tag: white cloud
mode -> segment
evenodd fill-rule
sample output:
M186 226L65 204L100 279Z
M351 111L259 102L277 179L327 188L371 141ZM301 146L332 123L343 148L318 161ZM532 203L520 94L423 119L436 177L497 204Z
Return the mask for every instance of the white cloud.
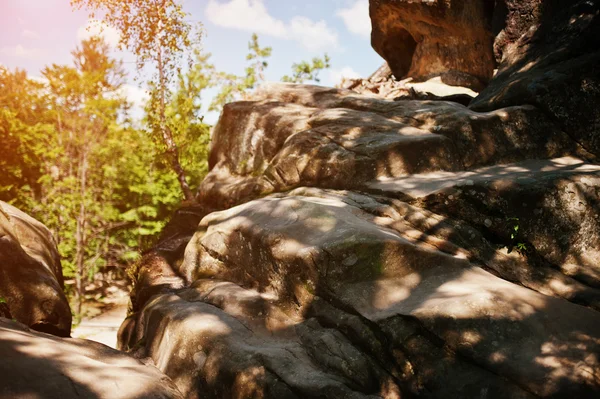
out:
M4 47L0 48L0 54L11 57L18 57L22 58L35 59L40 58L45 55L45 51L43 49L35 48L27 48L20 44L14 47Z
M285 24L281 21L274 18L269 14L262 0L232 0L225 3L221 3L215 0L210 0L205 11L206 15L210 21L216 25L223 27L255 32L258 34L264 34L277 37L286 37L286 32Z
M22 36L29 39L39 39L40 37L40 36L37 32L27 29L26 29L22 31Z
M328 75L328 80L331 85L336 85L342 82L344 78L348 79L352 79L361 78L360 74L348 66L338 69L333 69L329 70Z
M357 0L350 8L343 8L336 11L336 15L342 18L348 30L353 33L365 37L370 37L372 27L369 12L369 0Z
M338 45L338 37L336 32L327 26L327 23L323 20L315 22L306 17L296 16L291 19L288 24L270 15L263 0L230 0L223 3L217 0L209 0L205 13L209 21L218 26L251 32L299 42L302 46L311 51L318 51L330 49Z
M77 32L77 38L79 41L88 39L94 36L99 36L103 38L107 44L113 47L116 47L120 39L120 35L118 31L114 28L106 24L102 21L88 19L85 25L80 27Z
M302 44L307 49L311 51L320 51L335 48L338 44L338 38L337 33L328 27L325 21L314 22L305 17L297 16L292 19L290 25L290 36Z

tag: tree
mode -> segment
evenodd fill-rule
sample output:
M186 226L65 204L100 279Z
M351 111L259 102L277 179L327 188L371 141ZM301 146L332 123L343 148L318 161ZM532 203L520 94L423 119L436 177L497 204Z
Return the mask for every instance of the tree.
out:
M208 171L208 149L210 138L210 126L204 123L202 115L202 94L205 89L215 87L218 83L217 75L214 65L209 62L211 55L195 50L195 60L191 68L184 74L178 75L176 88L168 99L168 104L165 110L166 125L180 145L181 151L181 164L187 172L191 183L191 187L195 190ZM156 119L161 116L156 112L158 99L153 94L146 108L146 121L149 126L156 126Z
M40 180L46 188L46 193L41 202L46 212L50 210L56 219L50 219L50 225L58 232L59 244L62 253L76 280L77 315L81 314L83 299L83 281L87 273L101 260L102 248L106 246L109 238L107 233L115 216L110 204L110 180L104 180L105 165L110 163L99 157L107 140L119 129L116 125L119 114L125 107L125 100L119 95L125 76L120 63L109 57L109 47L98 37L83 42L73 53L75 67L54 65L45 69L42 74L48 81L47 94L52 108L50 114L55 125L55 131L53 147L57 150L52 156L50 170Z
M0 163L0 199L6 201L30 202L35 199L39 200L41 196L41 187L38 181L43 173L44 157L51 147L49 142L51 126L48 122L48 105L45 98L41 93L42 84L27 78L25 71L17 70L13 73L0 65L0 139L3 149Z
M120 63L110 57L108 47L99 39L92 39L81 44L74 53L74 65L51 65L43 71L43 79L30 80L24 71L11 71L0 67L0 136L7 152L0 159L0 198L13 204L45 223L57 239L65 277L75 279L75 286L68 285L67 293L74 302L75 321L81 316L86 286L98 271L108 266L124 267L137 258L142 249L150 247L180 202L180 187L162 147L152 142L150 132L136 129L126 122L127 102L121 96L124 76ZM210 55L196 52L196 62L186 73L177 76L175 88L168 98L164 117L176 141L182 144L181 161L183 167L190 170L189 179L198 186L208 169L209 126L203 123L201 101L204 90L214 85L215 68L209 61ZM149 106L148 119L157 118L156 107Z
M299 63L294 63L292 66L292 75L290 76L286 75L281 78L282 82L297 83L303 83L306 81L311 81L320 82L319 73L321 70L330 68L330 59L328 55L324 54L323 58L316 57L312 59L312 62L303 61Z
M129 0L125 1L103 0L72 0L71 4L78 9L85 7L91 10L91 17L95 18L95 11L105 11L104 19L107 24L116 28L121 34L119 47L128 49L135 54L138 70L142 70L147 64L152 64L156 70L150 81L157 107L156 112L158 116L153 130L159 132L173 169L176 174L183 193L186 200L191 201L194 197L179 159L179 148L167 123L166 111L170 85L180 72L183 59L200 41L202 29L186 21L186 14L176 0Z

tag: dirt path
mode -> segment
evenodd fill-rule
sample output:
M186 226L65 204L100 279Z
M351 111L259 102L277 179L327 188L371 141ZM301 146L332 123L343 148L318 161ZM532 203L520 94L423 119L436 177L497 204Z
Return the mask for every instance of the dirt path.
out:
M117 333L121 324L126 317L127 311L127 303L118 303L112 308L96 317L89 319L84 319L72 332L72 336L75 338L87 339L101 343L116 349L117 337Z

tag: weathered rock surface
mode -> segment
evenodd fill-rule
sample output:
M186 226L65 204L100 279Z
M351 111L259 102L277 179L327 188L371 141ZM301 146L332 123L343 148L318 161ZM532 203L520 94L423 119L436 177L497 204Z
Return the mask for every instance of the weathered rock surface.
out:
M517 281L526 286L549 295L557 295L600 310L598 270L600 255L600 166L586 163L573 157L560 159L528 161L516 164L503 165L462 172L438 172L414 175L395 179L384 179L370 183L367 188L370 192L390 198L399 198L456 220L466 221L472 228L464 232L466 240L444 232L443 237L473 251L473 255L509 281ZM499 246L517 249L520 245L526 259L492 251L490 246L480 244L482 235Z
M408 77L426 80L434 76L440 76L446 84L469 87L478 90L484 87L492 77L495 64L493 52L492 17L493 2L478 0L450 1L436 0L370 0L370 13L373 27L371 38L373 48L388 62L397 79Z
M0 318L0 398L5 399L36 398L61 399L78 398L135 399L182 398L171 381L153 366L147 366L137 360L103 345L84 340L59 338L49 335L32 331L18 323Z
M497 0L495 4L493 15L492 30L495 35L494 46L494 54L498 63L501 63L505 54L509 53L509 47L513 45L524 34L533 26L537 25L541 22L542 14L542 8L553 1L531 0Z
M600 313L555 296L543 295L498 277L471 263L472 252L421 228L422 215L410 214L402 203L389 206L374 197L345 192L299 189L290 193L274 195L205 217L187 249L183 263L174 265L175 272L194 284L188 289L155 297L146 306L121 339L132 346L143 337L147 342L143 351L190 396L199 383L214 397L251 397L244 389L255 387L254 397L320 397L363 397L376 394L385 397L411 393L428 397L477 397L484 391L493 397L550 397L569 394L584 397L600 392L600 387L592 375L598 370ZM453 229L451 222L438 217L438 229ZM454 234L469 233L454 229Z
M358 93L367 95L376 94L379 98L399 101L402 100L426 100L448 101L457 102L463 105L468 106L477 93L470 89L465 87L448 85L442 82L442 79L438 76L423 82L413 81L413 77L402 80L396 80L392 74L391 70L386 62L376 71L370 76L366 78L346 79L340 84L341 88L351 90Z
M600 1L595 0L581 1L542 1L537 12L539 16L517 41L506 49L498 73L490 84L470 105L473 110L488 111L504 107L532 103L552 119L571 137L596 156L600 156L600 136L598 129L600 122L600 110L597 105L600 101Z
M576 144L533 106L512 107L485 113L474 112L456 102L434 101L388 101L343 90L301 85L272 84L264 87L256 96L265 100L241 102L226 105L213 134L210 161L211 172L201 186L199 198L214 209L223 209L260 195L283 191L303 185L330 188L352 189L378 178L403 176L408 174L439 170L457 171L491 164L513 162L530 158L547 158L579 152Z
M344 90L296 85L269 85L258 91L254 100L227 104L213 133L209 175L202 184L197 208L184 208L171 223L158 245L142 260L132 298L133 312L120 329L120 345L140 357L148 357L173 380L185 397L232 398L522 398L595 397L600 395L600 291L598 276L600 260L600 165L544 113L529 104L479 113L452 101L388 101Z
M36 330L62 336L69 336L71 328L71 312L63 290L63 278L60 260L54 240L50 232L44 225L17 209L0 201L0 296L5 299L12 317Z
M547 162L539 161L514 165L517 170L512 175L506 168L507 175L491 173L486 176L481 174L474 178L471 186L455 186L427 197L423 202L427 208L445 215L467 221L484 234L496 236L499 241L507 243L523 243L529 252L539 254L550 264L559 268L563 273L596 288L600 288L600 166L587 164L570 158Z

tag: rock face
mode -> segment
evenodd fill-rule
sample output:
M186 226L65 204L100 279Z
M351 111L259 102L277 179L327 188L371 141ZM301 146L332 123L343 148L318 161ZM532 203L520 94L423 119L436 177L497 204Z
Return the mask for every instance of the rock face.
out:
M36 330L60 336L69 336L71 328L71 312L63 290L63 278L59 255L53 238L50 232L44 225L17 209L0 201L0 297L3 297L12 317Z
M538 108L528 105L478 112L451 101L388 101L343 90L297 85L267 85L252 100L227 105L213 134L209 175L201 186L198 208L180 210L157 247L142 261L132 299L134 312L120 330L120 345L141 357L148 357L171 378L186 398L234 398L518 398L595 397L600 395L600 279L600 166L580 157L589 154Z
M444 0L370 0L370 13L373 27L371 39L373 48L388 62L397 79L412 77L416 79L427 79L434 76L441 76L443 81L448 84L468 87L478 90L484 87L492 77L495 64L493 52L493 37L491 31L493 2L481 0L450 1Z
M147 366L132 358L100 344L77 339L64 339L32 331L18 323L0 319L0 393L1 399L30 398L36 397L52 399L87 398L126 399L177 399L182 397L170 380L152 366Z
M199 197L213 209L223 209L259 195L288 190L303 185L330 188L354 189L375 179L438 170L456 171L498 163L513 162L530 158L549 158L578 152L577 144L562 132L538 110L530 106L512 107L485 113L474 112L456 102L436 101L386 101L373 97L358 95L350 91L308 86L275 84L264 87L257 95L260 100L227 104L212 137L211 171L201 187Z
M497 75L487 88L471 103L471 108L480 111L497 109L503 107L524 104L533 104L555 121L571 137L596 156L600 156L600 135L597 130L600 123L600 111L597 105L600 99L600 1L595 0L582 1L542 1L536 12L539 17L514 44L507 47Z
M533 26L538 25L542 17L542 8L547 6L553 1L531 0L497 0L495 4L493 15L493 32L496 36L494 42L494 52L497 62L500 63L507 52L507 48L512 45Z

